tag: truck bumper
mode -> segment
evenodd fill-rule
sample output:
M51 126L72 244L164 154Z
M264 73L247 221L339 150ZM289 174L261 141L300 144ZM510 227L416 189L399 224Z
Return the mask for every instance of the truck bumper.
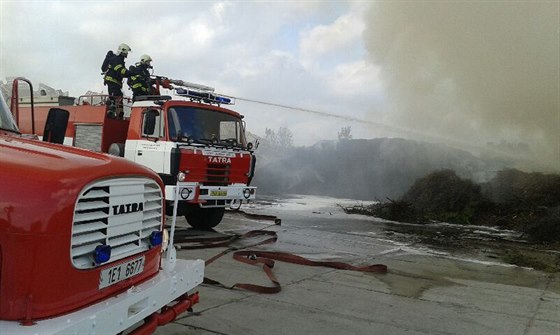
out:
M21 335L72 335L117 334L145 320L145 323L131 334L149 334L159 326L172 321L180 314L198 302L198 294L189 295L186 293L202 283L204 275L204 260L183 260L177 259L174 268L170 271L160 270L156 276L138 285L131 288L127 291L74 312L54 318L41 320L29 326L24 326L15 321L0 321L0 334ZM167 307L168 303L173 305Z
M170 201L174 201L175 195L179 193L179 201L190 201L205 202L220 201L223 203L228 203L232 201L247 201L254 200L256 196L256 187L247 186L242 184L236 184L225 186L205 186L198 183L184 182L180 182L175 185L166 185L165 190L166 200ZM175 193L178 186L179 192Z

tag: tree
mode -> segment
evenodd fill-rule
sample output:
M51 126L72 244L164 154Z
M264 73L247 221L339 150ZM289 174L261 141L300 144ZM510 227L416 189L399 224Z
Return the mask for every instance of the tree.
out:
M338 139L341 140L350 140L352 139L351 130L351 126L345 126L347 127L342 127L340 131L338 133Z
M278 146L282 148L288 148L293 147L293 135L291 131L287 128L283 127L280 127L277 133Z
M273 129L266 128L265 133L265 138L268 143L273 147L282 148L289 148L293 147L293 134L289 129L284 127L280 127L276 133Z
M268 143L272 146L276 146L277 142L277 138L276 134L273 129L266 128L265 133L265 138Z

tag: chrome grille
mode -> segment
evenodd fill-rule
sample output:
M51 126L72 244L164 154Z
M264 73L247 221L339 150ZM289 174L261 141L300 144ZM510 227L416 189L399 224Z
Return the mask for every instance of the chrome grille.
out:
M155 181L145 178L120 178L95 182L87 187L81 192L75 207L71 243L71 256L74 267L82 269L93 268L97 266L93 260L93 252L98 245L111 245L111 258L107 263L112 262L150 249L149 238L152 232L160 230L162 223L162 192L159 186Z

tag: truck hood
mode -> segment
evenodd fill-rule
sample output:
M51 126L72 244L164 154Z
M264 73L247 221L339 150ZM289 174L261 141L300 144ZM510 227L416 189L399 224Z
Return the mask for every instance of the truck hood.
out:
M72 215L77 198L83 188L95 180L116 177L147 177L157 180L161 187L162 183L158 175L146 168L121 158L62 145L48 143L0 133L0 209L0 233L3 229L10 230L16 229L20 232L44 232L48 221L54 220L53 215ZM33 217L34 221L30 222L29 218Z

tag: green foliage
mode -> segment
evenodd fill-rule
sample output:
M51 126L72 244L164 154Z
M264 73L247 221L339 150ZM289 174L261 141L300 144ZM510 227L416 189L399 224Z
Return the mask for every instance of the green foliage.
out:
M560 271L560 256L548 255L544 258L542 254L537 255L533 255L530 251L526 250L508 250L501 256L502 260L508 263L513 264L524 267L530 267L539 270L552 273Z
M513 169L507 169L498 172L493 180L483 185L484 193L496 203L512 207L516 206L524 208L529 208L537 206L554 206L560 203L560 175L553 174L531 173L526 173Z
M418 179L400 200L376 204L369 209L370 214L390 220L418 223L427 222L433 220L459 224L498 225L504 228L515 229L525 233L533 241L549 243L560 242L560 176L526 173L514 170L500 171L495 178L485 185L485 192L481 192L481 187L471 181L459 178L454 171L446 169L433 172L422 178Z
M417 180L403 197L402 200L411 204L414 209L417 213L435 220L461 224L470 224L481 202L486 201L482 198L480 187L469 180L464 180L460 178L451 170L446 169L431 173L425 177Z
M484 194L491 199L496 205L493 215L499 217L506 227L520 230L526 233L530 240L549 243L560 240L560 175L555 174L527 173L512 169L506 169L498 172L494 179L483 185Z
M534 240L538 241L549 242L560 241L560 205L559 207L548 209L544 215L536 220L528 224L525 230L530 237Z

